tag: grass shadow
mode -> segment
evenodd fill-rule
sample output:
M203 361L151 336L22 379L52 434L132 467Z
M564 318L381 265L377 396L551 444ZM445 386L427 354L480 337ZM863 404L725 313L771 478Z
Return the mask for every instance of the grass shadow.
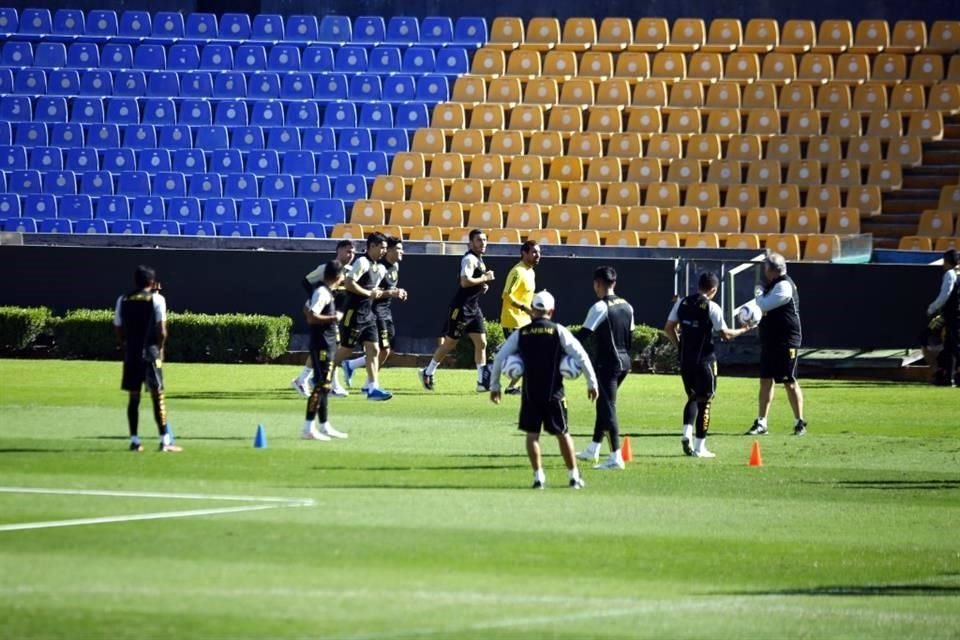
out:
M846 597L857 596L878 597L931 596L960 596L960 585L951 585L915 584L905 583L903 584L871 585L834 585L806 588L744 592L735 592L730 595L753 596L833 596Z
M939 490L960 489L960 480L933 480L862 480L840 481L830 483L842 488L861 489L892 490Z
M168 400L236 400L304 400L290 389L274 389L276 390L252 391L203 391L181 392L167 392L164 397Z

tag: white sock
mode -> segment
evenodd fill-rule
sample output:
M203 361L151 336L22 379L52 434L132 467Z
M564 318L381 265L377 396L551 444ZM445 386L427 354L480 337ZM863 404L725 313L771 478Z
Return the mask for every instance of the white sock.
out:
M319 425L321 430L325 430L330 428L331 426L330 421L325 421L327 422L324 422Z
M569 471L569 478L572 480L578 480L580 479L580 475L579 468L575 467L574 469L570 470Z
M356 358L348 361L349 368L355 371L359 370L365 367L366 363L366 359L364 355L360 357Z
M482 382L483 380L483 373L486 367L486 365L477 365L477 377L478 383Z
M426 368L425 373L427 375L433 375L436 371L440 365L440 363L432 359Z
M534 472L534 477L535 481L538 481L545 484L545 474L542 468L538 469Z
M682 438L688 441L692 439L693 433L693 425L685 424L683 427L683 433Z
M131 436L130 440L132 445L133 444L138 445L141 443L139 436Z
M591 441L587 448L587 452L592 455L596 455L599 450L601 443Z
M161 435L161 443L165 446L167 446L171 444L171 437L169 433L168 433Z
M313 371L312 367L305 366L297 377L296 379L298 383L302 385L306 383L307 379L312 375Z
M699 453L705 449L705 438L694 438L694 450Z
M622 462L622 453L621 449L618 449L614 451L611 451L610 456L610 458L619 462Z
M767 418L765 417L758 417L756 421L759 425L763 427L767 427Z
M304 424L304 429L303 427L304 432L311 432L314 427L314 420L306 420Z

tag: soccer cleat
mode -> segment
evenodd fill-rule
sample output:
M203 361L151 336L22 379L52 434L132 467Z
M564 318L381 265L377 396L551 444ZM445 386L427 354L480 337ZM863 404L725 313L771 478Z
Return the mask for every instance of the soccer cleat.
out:
M582 460L591 462L595 464L599 461L599 449L591 453L590 449L587 449L576 453L576 458Z
M716 455L704 447L699 450L693 449L693 456L699 458L715 458Z
M484 393L489 391L489 386L484 384L480 382L477 382L476 388L476 392L479 393Z
M793 435L797 436L801 436L807 434L807 423L803 420L798 420L794 428Z
M301 396L305 398L309 398L311 391L308 386L306 382L301 381L299 378L296 378L291 381L291 387L298 392Z
M614 456L610 456L602 463L595 465L592 469L599 470L621 470L625 469L625 464L623 460Z
M689 438L682 438L681 441L682 448L684 455L689 456L693 456L694 452L691 446Z
M165 444L161 441L158 451L161 452L174 453L183 451L182 447L174 444Z
M348 434L340 431L329 425L327 426L320 426L319 431L322 435L326 435L328 438L343 439L348 439Z
M425 390L432 391L434 390L434 375L426 373L426 368L417 369L418 378L422 385Z
M535 490L543 490L545 487L545 483L539 480L534 480L533 484L532 484L531 488Z
M142 452L144 449L143 445L139 442L131 442L128 449L132 452Z
M333 397L344 398L349 396L349 392L341 387L332 387L329 394Z
M352 378L354 371L350 364L348 360L344 360L341 364L341 366L344 376L344 381L347 387L352 387Z
M393 396L392 392L387 391L377 388L373 388L368 392L367 397L368 400L377 401L385 401L390 400Z
M325 434L320 432L315 426L309 430L304 430L302 433L301 438L305 440L327 441L331 440L331 437Z
M753 424L749 430L744 434L753 436L762 435L768 435L768 430L766 426L761 424L755 420Z
M582 478L578 477L579 478L574 478L570 479L568 485L571 489L578 490L585 487L585 483Z
M522 393L522 389L518 386L508 386L504 391L505 394L510 395L518 395Z
M481 371L481 376L478 382L478 392L482 386L483 391L489 391L490 389L492 373L492 367L488 364L484 364Z

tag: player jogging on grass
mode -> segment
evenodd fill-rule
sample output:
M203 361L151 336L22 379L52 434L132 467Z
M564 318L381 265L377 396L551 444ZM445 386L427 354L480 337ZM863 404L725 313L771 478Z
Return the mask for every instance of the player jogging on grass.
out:
M340 263L335 260L324 265L323 279L320 285L314 289L303 309L304 316L310 328L310 358L314 371L314 387L307 401L305 421L301 438L309 440L328 441L334 438L348 438L347 434L339 431L330 424L328 414L328 402L333 375L335 354L339 342L338 323L340 313L336 310L334 290L342 279Z
M530 315L531 305L536 286L536 276L535 269L539 263L541 256L540 248L536 240L526 240L521 247L521 260L507 273L502 294L502 304L500 320L506 340L510 334L523 326L530 323L531 319ZM509 394L519 394L520 390L516 383L520 381L511 379L504 393Z

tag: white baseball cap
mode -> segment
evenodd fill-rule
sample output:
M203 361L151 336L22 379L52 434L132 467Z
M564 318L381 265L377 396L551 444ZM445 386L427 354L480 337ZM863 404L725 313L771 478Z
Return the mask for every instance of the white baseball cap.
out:
M555 309L555 300L553 295L547 290L542 290L534 295L531 306L536 309L543 311L551 311Z

